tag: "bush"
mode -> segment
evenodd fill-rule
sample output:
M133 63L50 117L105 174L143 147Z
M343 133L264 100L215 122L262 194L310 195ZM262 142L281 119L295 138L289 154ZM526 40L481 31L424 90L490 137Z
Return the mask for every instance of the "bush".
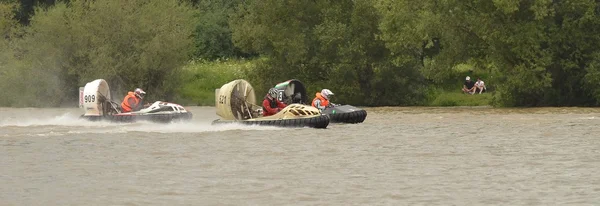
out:
M46 10L38 8L22 38L11 40L15 47L16 57L3 64L14 70L0 84L0 88L9 88L4 96L9 96L15 100L0 102L12 106L55 106L69 102L75 105L79 87L95 79L104 79L108 81L112 90L118 91L112 95L117 97L137 87L142 88L148 92L148 98L164 99L168 100L178 86L179 71L185 63L193 50L192 34L194 27L194 12L192 7L175 0L152 1L136 0L127 1L115 0L94 1L74 0L67 4L60 2Z
M250 70L254 67L256 60L250 61L242 59L225 59L223 60L210 61L200 60L194 60L189 62L182 70L182 87L177 90L178 95L176 101L181 104L190 105L213 106L215 105L215 89L219 88L223 85L236 79L244 79L249 80L245 78L245 70ZM256 82L249 82L255 87L256 87Z

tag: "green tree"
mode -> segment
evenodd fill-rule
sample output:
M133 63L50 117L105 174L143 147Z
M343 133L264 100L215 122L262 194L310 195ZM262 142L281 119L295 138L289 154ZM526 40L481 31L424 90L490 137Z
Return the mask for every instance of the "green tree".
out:
M150 1L137 0L124 2L119 0L91 1L72 1L68 4L60 3L46 10L37 9L23 38L18 41L17 56L22 57L13 63L19 72L12 82L27 82L26 86L15 84L13 92L20 94L30 94L30 96L21 96L25 101L20 102L18 106L44 106L57 105L69 102L76 102L77 88L92 80L102 78L108 81L112 88L115 98L137 87L144 88L149 94L149 98L169 98L177 84L178 72L190 57L193 50L192 39L194 20L192 7L176 0Z
M257 78L253 81L263 83L260 87L265 91L279 81L294 78L300 79L307 84L310 94L324 88L332 89L337 95L337 101L362 105L389 105L412 104L418 102L422 82L415 67L415 61L398 64L390 64L391 53L379 38L380 32L378 26L380 15L371 1L362 0L356 1L296 1L292 2L267 0L269 1L250 1L242 6L230 22L233 30L234 43L245 51L259 53L268 57L269 61L263 67L253 71L259 74L250 75Z
M15 11L18 7L18 3L12 2L0 2L0 71L0 90L6 92L6 94L0 96L0 105L8 105L12 103L13 99L8 93L7 91L10 91L11 87L7 84L12 77L16 75L16 71L9 63L13 60L12 44L11 39L13 39L13 35L18 31L19 27L18 22L15 17Z
M457 65L468 63L484 68L497 75L490 81L495 83L497 104L511 106L589 105L593 102L592 95L597 93L591 85L597 85L594 74L586 75L586 73L595 71L594 66L595 53L598 47L598 4L591 0L554 2L547 0L526 1L512 0L478 1L473 0L461 1L399 1L379 0L377 6L383 17L381 23L382 37L391 51L398 54L404 54L412 50L411 56L426 56L421 73L435 83L441 83L456 77L457 72L452 69ZM431 38L440 40L440 50L433 55L423 55L425 50L419 48L423 41L428 42Z
M195 30L195 37L194 41L195 47L195 57L212 60L219 58L240 57L250 57L253 55L244 53L234 46L231 35L232 33L229 24L229 16L235 12L235 6L238 4L239 0L203 0L195 2L195 3L199 10L197 14L198 23Z
M14 17L16 17L14 13L18 6L18 3L12 2L1 2L0 0L0 37L4 38L8 38L9 36L17 26L17 22Z

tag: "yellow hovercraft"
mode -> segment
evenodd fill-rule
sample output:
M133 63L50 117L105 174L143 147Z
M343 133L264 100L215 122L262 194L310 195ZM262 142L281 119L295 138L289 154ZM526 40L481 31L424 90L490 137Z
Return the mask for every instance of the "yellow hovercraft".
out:
M233 123L237 123L251 125L278 126L279 127L297 127L326 128L330 120L328 115L324 115L317 109L308 105L298 104L290 104L279 112L270 116L262 116L262 106L256 105L256 98L253 87L247 81L242 79L238 79L230 82L215 90L216 114L222 118L214 120L212 124Z

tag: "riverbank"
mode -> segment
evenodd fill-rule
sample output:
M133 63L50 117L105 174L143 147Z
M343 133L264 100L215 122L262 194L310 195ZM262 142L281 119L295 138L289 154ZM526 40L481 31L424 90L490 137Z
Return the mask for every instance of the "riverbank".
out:
M460 91L444 91L439 93L438 93L433 96L431 101L426 105L431 106L447 107L458 106L491 106L492 97L491 93L474 94L472 95L463 93Z
M215 106L215 90L227 83L236 79L245 79L249 81L256 87L259 84L254 82L247 76L260 60L232 59L220 59L222 60L210 61L198 60L189 62L183 69L182 86L178 92L178 96L174 101L183 105L190 106ZM458 85L456 91L450 91L442 89L434 89L427 94L427 98L421 106L447 107L454 106L491 106L492 94L488 93L470 95L460 92L460 85ZM256 96L261 97L261 93Z

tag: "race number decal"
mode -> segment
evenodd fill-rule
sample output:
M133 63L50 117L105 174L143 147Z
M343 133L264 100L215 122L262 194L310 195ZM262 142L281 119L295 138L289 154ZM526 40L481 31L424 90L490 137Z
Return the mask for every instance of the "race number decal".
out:
M227 96L223 95L220 95L219 98L219 103L222 104L226 104L226 100Z
M84 102L84 87L80 87L79 90L79 107L82 108L83 108Z
M278 93L278 97L277 97L279 101L283 101L283 90L279 90Z
M95 99L95 95L85 95L84 97L85 103L90 103L95 102L96 98Z

